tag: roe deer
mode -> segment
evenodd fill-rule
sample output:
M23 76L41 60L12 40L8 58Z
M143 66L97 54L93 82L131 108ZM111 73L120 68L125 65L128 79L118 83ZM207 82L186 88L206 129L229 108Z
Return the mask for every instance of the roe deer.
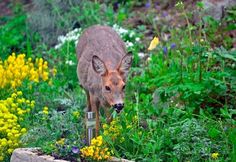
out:
M107 121L109 122L112 120L109 107L113 107L118 113L123 109L124 105L124 93L126 80L128 73L130 67L132 62L132 54L127 54L125 45L117 33L110 27L106 26L94 25L83 32L79 40L77 47L77 56L78 60L77 73L81 86L85 89L87 96L87 111L91 111L95 112L96 116L96 135L98 135L99 129L99 108L103 106Z

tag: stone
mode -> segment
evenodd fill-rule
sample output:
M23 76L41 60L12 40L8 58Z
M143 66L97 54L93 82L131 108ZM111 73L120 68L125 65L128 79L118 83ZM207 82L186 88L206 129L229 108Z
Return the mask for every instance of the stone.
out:
M133 161L129 161L131 160L124 159L113 157L108 161L111 162L135 162Z
M40 149L41 148L17 148L19 149L15 149L11 157L10 162L70 162L65 160L55 159L54 157L47 155L39 155ZM135 162L133 161L132 161L124 159L113 157L108 161L111 162Z
M219 20L224 17L225 8L228 8L233 6L236 5L236 0L204 0L202 1L205 7L205 13L209 15L210 15L217 20Z
M11 157L10 162L70 162L68 161L55 159L54 157L47 155L38 155L39 149L40 148L17 148L19 149L15 149Z

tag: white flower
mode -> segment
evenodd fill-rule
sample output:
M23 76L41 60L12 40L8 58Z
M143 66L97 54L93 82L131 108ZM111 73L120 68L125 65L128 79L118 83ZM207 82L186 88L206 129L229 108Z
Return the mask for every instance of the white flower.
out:
M129 47L133 47L133 43L128 41L125 42L127 49Z
M116 32L122 36L123 35L128 33L128 30L121 27L116 24L115 25L114 23L113 28Z
M58 49L61 47L61 44L58 44L53 48Z
M76 40L75 42L75 46L76 48L79 40Z
M139 39L141 38L137 37L136 36L135 41L139 42L141 40Z
M128 30L124 29L125 28L120 28L119 31L120 34L124 34L128 33Z
M146 55L145 54L141 52L137 54L139 55L138 56L141 58L142 58Z
M61 35L58 37L58 42L64 42L65 41L65 37Z
M71 66L76 64L71 60L68 60L64 63L69 65Z
M134 30L133 32L132 30L129 35L129 37L133 37L135 34Z
M62 46L67 42L72 42L70 41L74 42L78 41L79 37L80 37L81 29L76 28L76 29L73 30L69 32L64 36L62 35L58 37L58 44L53 48L58 49L62 47L60 46Z

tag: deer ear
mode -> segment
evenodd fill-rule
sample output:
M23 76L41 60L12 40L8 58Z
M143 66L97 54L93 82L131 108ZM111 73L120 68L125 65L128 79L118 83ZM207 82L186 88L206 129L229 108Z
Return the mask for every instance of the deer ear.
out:
M105 75L107 71L106 67L104 63L98 56L94 55L92 58L92 66L95 72L101 75Z
M131 68L132 60L133 58L131 53L129 53L125 55L122 59L119 65L118 70L122 76L123 75L126 79L130 66Z

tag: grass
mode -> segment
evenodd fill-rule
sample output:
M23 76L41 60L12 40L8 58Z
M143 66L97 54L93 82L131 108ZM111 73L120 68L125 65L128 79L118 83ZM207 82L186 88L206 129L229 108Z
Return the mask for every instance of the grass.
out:
M51 74L55 68L57 72L55 76L51 75L46 83L41 80L35 84L26 78L19 87L15 89L9 86L1 88L0 99L4 100L17 91L22 91L24 98L35 101L34 109L19 122L20 126L27 129L27 133L21 136L20 146L29 147L41 147L43 152L57 157L74 161L81 158L79 152L74 152L74 148L80 149L86 146L84 124L84 111L86 104L84 91L80 88L76 74L76 65L75 44L83 29L93 24L106 24L112 26L126 43L128 50L134 54L134 60L126 88L126 102L125 110L119 115L113 113L115 120L109 126L102 117L103 128L100 132L108 148L112 151L114 156L140 161L235 161L236 136L235 121L236 112L235 108L236 82L236 74L235 70L236 52L233 46L234 38L230 37L231 31L235 30L235 8L228 9L225 18L219 21L207 16L200 14L199 22L192 24L187 4L183 3L171 8L174 11L181 13L179 18L187 26L174 27L168 24L164 17L159 21L152 21L161 17L161 12L156 13L154 4L150 6L130 1L119 3L118 10L114 9L116 4L85 1L79 5L75 5L66 12L60 6L64 4L50 4L53 9L52 13L58 21L51 21L57 29L46 36L42 32L28 24L27 15L31 15L31 23L38 19L31 13L24 12L20 10L13 16L0 19L5 22L0 27L0 45L3 50L0 58L4 61L14 52L18 53L26 53L26 60L31 56L34 63L39 56L48 61L49 70ZM10 151L0 142L0 158L4 157L4 161L9 161ZM146 50L154 35L159 37L160 43L151 51ZM126 24L135 17L146 24L138 25ZM79 23L79 29L75 30L69 25L71 21ZM195 7L202 14L203 8L201 3L197 3ZM0 131L0 140L8 136ZM144 9L145 13L138 16L138 11ZM47 5L40 4L40 10L44 9ZM74 13L81 13L78 17L74 17ZM49 24L42 24L40 28ZM70 0L71 4L77 2ZM56 37L61 38L56 42ZM12 25L16 27L12 31ZM59 37L58 33L64 35Z

